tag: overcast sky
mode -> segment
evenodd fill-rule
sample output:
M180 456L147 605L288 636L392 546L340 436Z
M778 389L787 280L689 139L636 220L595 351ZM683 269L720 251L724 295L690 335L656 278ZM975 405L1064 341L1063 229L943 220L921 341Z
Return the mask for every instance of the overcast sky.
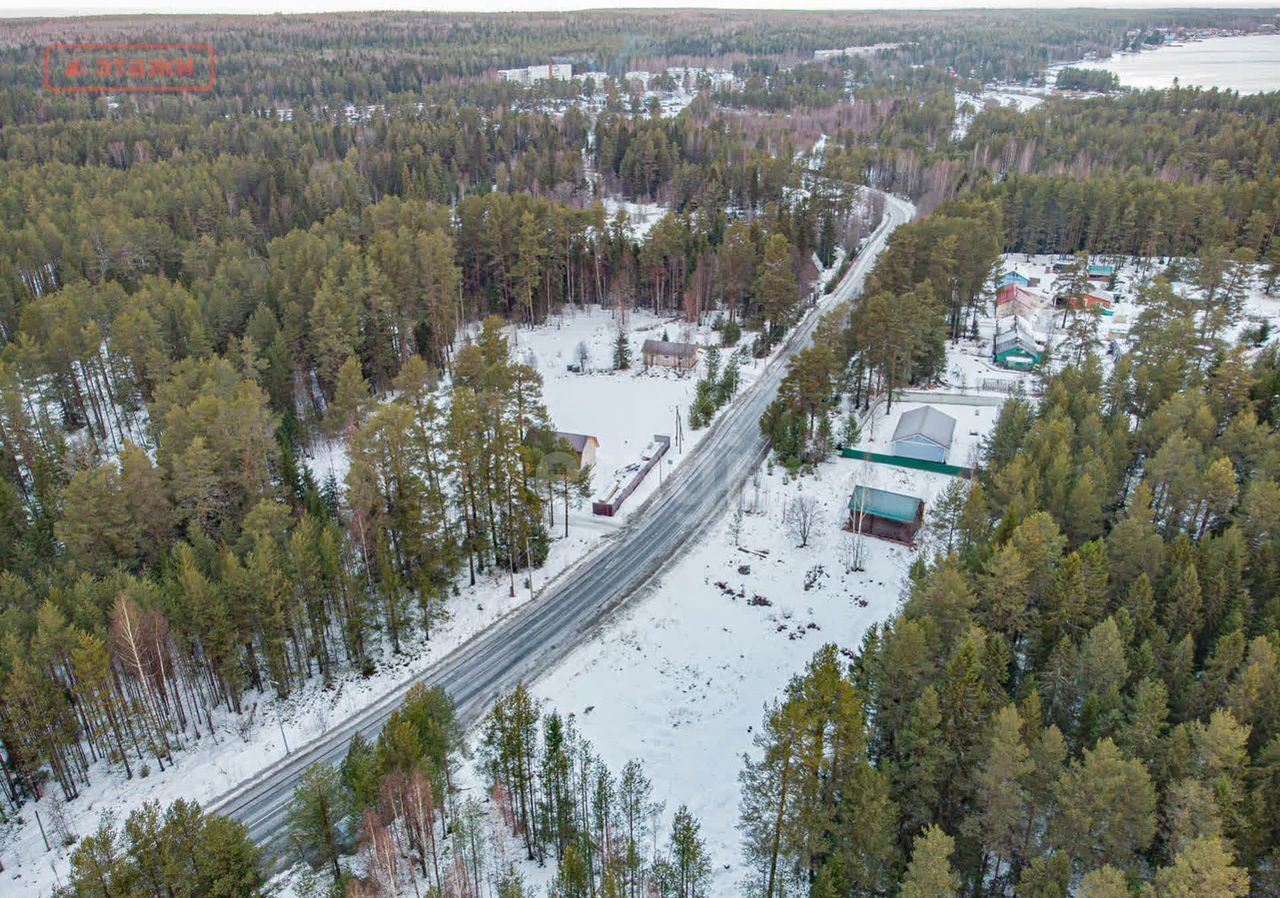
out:
M1126 0L1118 3L1113 0L979 0L972 2L953 0L802 0L793 3L779 0L629 0L619 3L561 0L383 0L52 0L47 4L37 4L29 0L0 0L0 16L33 16L142 13L249 13L253 14L383 10L388 9L434 11L519 11L603 8L651 8L701 7L771 9L899 9L1059 7L1144 8L1203 7L1258 8L1274 6L1276 2L1250 2L1246 0L1189 0L1185 2Z

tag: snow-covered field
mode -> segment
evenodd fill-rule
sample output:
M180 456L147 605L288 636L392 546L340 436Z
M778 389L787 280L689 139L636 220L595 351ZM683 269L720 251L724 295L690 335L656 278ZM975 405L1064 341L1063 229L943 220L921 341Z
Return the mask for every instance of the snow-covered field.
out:
M689 429L688 411L695 394L696 381L706 372L706 353L702 351L696 368L683 372L643 365L641 349L645 339L668 339L706 347L720 344L719 334L707 324L698 325L636 309L627 313L626 330L631 348L632 368L615 372L612 367L618 320L612 311L590 306L581 311L571 309L554 321L532 330L507 331L514 355L533 365L543 377L545 402L556 430L596 436L600 441L593 483L597 495L602 495L617 478L630 479L627 469L641 461L641 453L657 433L673 437L663 473L670 472L707 431ZM750 386L769 360L745 357L734 361L736 348L721 348L721 366L739 364L740 392ZM620 509L623 516L635 510L659 484L656 469ZM588 361L582 374L567 369L578 362L579 346L585 346ZM745 332L737 347L749 348L754 334ZM675 443L677 414L680 419L683 449ZM590 515L590 509L585 506L578 515Z

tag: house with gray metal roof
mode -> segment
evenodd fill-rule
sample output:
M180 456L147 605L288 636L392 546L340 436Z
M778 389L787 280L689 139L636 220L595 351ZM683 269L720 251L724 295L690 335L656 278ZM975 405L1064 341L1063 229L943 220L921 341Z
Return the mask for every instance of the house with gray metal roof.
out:
M952 444L956 423L955 419L931 406L924 406L902 413L893 435L894 455L941 463L945 463Z

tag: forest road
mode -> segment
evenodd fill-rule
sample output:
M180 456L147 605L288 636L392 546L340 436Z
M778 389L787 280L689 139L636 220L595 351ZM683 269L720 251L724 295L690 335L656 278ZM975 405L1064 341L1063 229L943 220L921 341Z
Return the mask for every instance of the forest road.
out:
M893 229L914 217L914 206L899 198L884 193L884 219L839 284L791 331L785 343L758 378L722 412L707 435L624 527L524 606L449 653L420 674L218 799L209 809L244 822L251 836L280 867L288 861L286 813L297 781L306 768L317 762L339 765L355 732L373 741L408 689L417 682L443 686L454 700L462 726L470 727L481 719L497 696L538 675L570 652L689 545L698 540L765 457L769 446L759 431L758 420L776 394L791 354L808 345L822 312L841 301L857 298L867 275Z

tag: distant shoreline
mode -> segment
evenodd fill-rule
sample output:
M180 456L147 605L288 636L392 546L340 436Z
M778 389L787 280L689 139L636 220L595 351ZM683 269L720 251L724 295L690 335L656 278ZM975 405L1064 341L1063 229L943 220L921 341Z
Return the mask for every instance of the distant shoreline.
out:
M1119 77L1123 87L1141 90L1169 88L1175 79L1183 86L1232 90L1242 94L1268 93L1280 89L1280 34L1256 32L1242 35L1216 36L1170 46L1164 44L1136 53L1116 53L1106 59L1084 60L1053 65L1046 69L1046 85L1050 83L1049 74L1053 73L1056 83L1056 73L1066 67L1111 71ZM1240 41L1266 42L1267 55L1263 57L1240 55ZM1229 57L1215 58L1220 53L1231 53ZM1233 45L1228 51L1222 46L1229 42Z
M496 13L583 11L714 9L729 11L874 11L929 12L970 10L974 8L957 0L805 0L794 6L777 0L631 0L615 6L599 0L407 0L226 0L218 4L208 0L121 0L92 0L84 5L7 7L0 1L0 19L53 20L51 19L187 15L228 16L316 15L365 12ZM1274 3L1257 0L1213 2L1162 2L1158 0L1127 0L1119 6L1137 11L1222 9L1227 10L1263 10L1273 8ZM1116 9L1116 5L1105 0L1056 0L1034 5L1025 0L984 0L976 6L990 10L1021 10Z

